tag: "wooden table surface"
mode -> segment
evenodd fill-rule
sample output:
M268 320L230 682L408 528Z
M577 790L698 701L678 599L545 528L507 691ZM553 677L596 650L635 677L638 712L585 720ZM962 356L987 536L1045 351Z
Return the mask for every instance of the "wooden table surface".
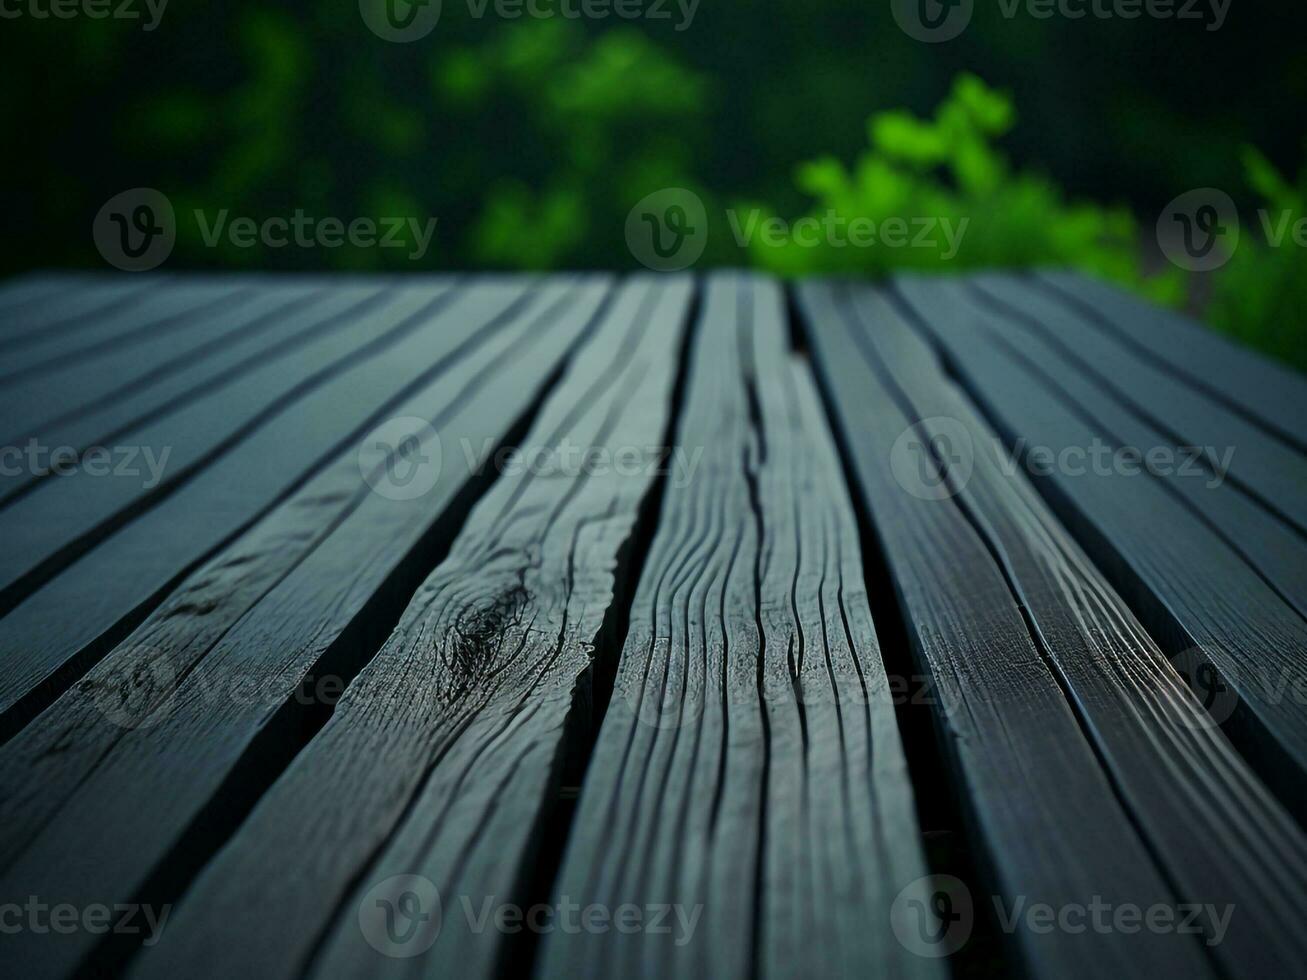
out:
M1203 328L1090 280L1060 273L788 284L727 271L700 278L608 275L377 277L33 274L0 289L0 976L40 978L633 977L1261 977L1302 975L1307 942L1307 381Z

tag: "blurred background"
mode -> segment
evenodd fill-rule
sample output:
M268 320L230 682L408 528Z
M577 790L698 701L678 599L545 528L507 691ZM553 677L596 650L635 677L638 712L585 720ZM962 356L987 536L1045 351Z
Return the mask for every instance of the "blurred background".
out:
M663 187L685 187L704 200L711 232L698 267L751 265L787 275L833 272L877 276L903 266L950 272L981 266L1073 265L1112 278L1153 298L1198 313L1219 328L1300 367L1307 367L1302 319L1307 306L1307 247L1263 239L1284 213L1301 220L1307 183L1305 5L1198 0L1196 18L1035 16L1027 5L978 0L964 32L946 43L921 43L899 27L888 0L702 0L692 10L669 0L664 18L506 17L476 0L444 0L435 29L411 43L390 43L368 28L357 2L173 0L156 14L137 0L138 19L34 16L51 0L6 0L0 68L6 231L0 243L0 274L55 267L105 268L90 228L104 202L128 188L152 187L166 195L177 212L177 240L165 269L369 270L639 268L624 240L624 223L636 202ZM729 215L820 216L834 213L846 218L926 215L968 219L967 237L950 257L928 249L854 249L739 240ZM206 241L193 211L234 216L409 216L437 221L429 248L283 248ZM1216 188L1234 200L1244 227L1240 244L1211 272L1193 273L1168 260L1155 230L1170 201L1198 188Z

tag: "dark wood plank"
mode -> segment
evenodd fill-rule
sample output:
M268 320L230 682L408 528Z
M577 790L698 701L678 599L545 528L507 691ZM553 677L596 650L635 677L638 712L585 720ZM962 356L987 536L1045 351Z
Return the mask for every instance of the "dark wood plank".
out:
M543 938L541 976L940 976L940 962L916 956L896 941L889 922L894 896L926 873L889 691L862 579L857 530L834 449L807 367L788 349L781 292L773 282L722 274L710 280L694 345L678 447L703 456L691 479L668 486L650 556L638 586L613 695L588 772L554 898L588 906L674 904L674 935L554 932Z
M0 282L0 334L13 335L16 331L21 332L23 320L21 313L39 308L76 291L86 292L108 284L107 278L87 273L57 272L33 272Z
M493 976L506 936L471 932L459 902L513 901L529 868L542 820L555 794L575 685L588 673L642 502L654 479L646 458L636 472L604 467L503 474L477 504L449 554L422 585L390 638L349 688L326 726L295 760L187 894L160 945L142 952L135 976L226 976L234 969L267 978L302 975L373 977L383 961L359 927L359 908L367 893L396 874L423 875L437 885L447 904L439 937L422 958L407 964L429 975ZM659 445L664 436L691 282L650 278L626 286L547 401L522 446L529 450L576 446L610 455Z
M977 289L959 293L959 301L989 309L1000 315L977 320L977 327L1021 363L1037 390L1049 398L1060 398L1086 420L1111 448L1131 447L1147 465L1157 451L1165 465L1151 464L1149 468L1189 509L1199 516L1256 570L1278 594L1302 616L1307 616L1307 540L1228 480L1192 456L1182 456L1175 437L1156 428L1128 402L1093 360L1082 355L1073 340L1077 332L1062 333L1066 318L1052 295L1014 279L977 275L969 283Z
M1066 272L1041 273L1037 279L1084 315L1090 323L1126 342L1164 368L1182 374L1191 383L1235 411L1248 415L1307 453L1307 380L1300 374L1176 312L1157 307L1098 280Z
M943 447L966 433L966 480L959 478L955 500L992 550L1065 689L1119 796L1180 903L1234 910L1219 932L1210 929L1204 937L1224 976L1253 978L1293 972L1307 955L1307 941L1295 926L1296 909L1307 903L1307 838L1241 760L1140 623L1059 523L1023 475L1011 469L1002 446L963 394L949 381L930 347L880 295L861 289L852 296L863 349L881 376L890 378L910 416L922 419L920 437Z
M397 461L380 459L365 477L360 461L372 448L367 434L355 440L286 502L189 578L133 635L1 751L0 893L26 889L80 901L128 901L180 862L194 861L195 827L211 823L232 829L237 815L227 809L243 794L231 784L251 779L294 745L298 699L332 695L322 684L363 653L386 593L420 580L423 561L445 531L440 523L474 473L463 446L495 446L537 395L603 301L607 283L598 277L576 288L563 284L542 288L530 312L480 334L478 343L453 357L440 350L450 339L428 337L428 346L444 363L387 411L430 421L423 453L442 462L421 495L397 497L384 482L385 467ZM38 937L6 954L33 976L70 976L98 937ZM486 326L463 310L472 331ZM69 839L81 842L75 854L65 847Z
M81 358L59 358L40 370L26 370L0 379L0 412L4 413L6 431L26 431L34 420L68 411L123 388L142 387L161 372L220 348L227 337L236 341L248 319L243 310L261 295L253 290L177 285L163 296L174 310L162 316L156 306L149 316L141 315L142 337L135 345L117 341ZM285 295L308 294L307 288L276 291Z
M314 334L290 356L266 358L224 386L179 410L121 435L120 444L140 447L142 460L148 450L164 472L135 479L93 475L83 466L71 474L42 480L32 492L0 506L0 533L7 545L0 553L0 609L6 608L32 588L24 579L40 581L95 544L100 537L186 480L192 478L285 409L332 380L345 385L353 367L383 353L393 353L395 342L408 338L423 320L423 312L448 299L441 288L386 291L344 288L332 293L325 306L314 305L294 314L310 321L329 319L335 328Z
M1213 449L1217 462L1230 451L1227 477L1293 524L1299 532L1307 532L1307 455L1280 439L1156 361L1139 356L1139 351L1119 335L1101 330L1092 320L1063 305L1055 322L1046 323L1045 329L1071 341L1102 375L1111 378L1115 391L1157 428L1174 435L1178 443ZM1020 302L1028 291L1001 280L991 280L993 294Z
M805 283L798 293L816 364L833 399L838 424L892 574L910 642L922 671L932 679L936 718L978 849L989 872L988 885L1010 910L1021 900L1062 909L1101 901L1110 905L1175 906L1177 900L1115 795L1053 673L1034 642L1017 601L983 537L950 492L958 476L910 448L915 437L928 447L931 438L891 377L866 350L864 328L838 301L834 287ZM1014 947L1032 976L1213 976L1193 937L1170 934L1042 931L1023 917L1011 926Z
M352 359L338 375L292 402L205 469L199 478L186 482L59 573L0 620L0 731L8 733L55 697L69 681L127 633L197 563L284 498L318 466L378 422L377 416L455 350L474 340L480 330L515 313L520 305L549 298L528 293L526 279L488 280L456 291L440 309L422 314L432 290L416 290L406 301L360 311L350 322L373 329L378 336L399 330L405 335L367 357ZM229 395L217 407L231 404Z
M1224 728L1261 776L1300 818L1307 810L1307 702L1307 624L1203 520L1181 505L1160 481L1147 474L1087 469L1082 474L1055 467L1038 485L1063 522L1168 654L1195 658L1191 673L1207 679L1205 697L1223 696ZM931 280L902 279L897 286L922 326L947 352L949 364L1006 444L1048 447L1055 456L1067 447L1089 448L1100 433L1058 399L1049 399L1042 382L976 324L990 314L965 304L946 284Z
M84 276L59 276L56 289L50 294L26 295L10 307L0 309L0 355L6 356L29 347L66 341L73 334L87 329L97 330L104 321L117 320L117 313L129 313L134 305L151 295L164 278L160 277L143 278L113 277L88 281Z
M280 335L279 324L295 321L287 315L291 307L315 294L310 287L270 287L259 292L244 290L221 295L206 306L183 308L178 330L162 330L148 346L106 351L103 356L75 362L31 378L22 377L0 390L0 410L5 436L0 445L24 447L33 437L49 448L68 446L81 450L95 444L94 437L78 436L76 441L58 441L70 424L115 407L119 418L131 419L128 406L135 399L150 399L156 384L177 392L174 376L212 368L213 363L230 359L233 349L265 349L271 347L271 338ZM35 478L29 473L15 474L5 471L0 485L6 492ZM102 426L93 432L113 433L114 425Z

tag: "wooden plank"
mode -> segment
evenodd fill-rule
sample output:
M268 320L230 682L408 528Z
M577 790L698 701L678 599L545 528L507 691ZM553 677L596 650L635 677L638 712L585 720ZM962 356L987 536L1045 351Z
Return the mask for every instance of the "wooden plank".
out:
M857 530L833 447L808 369L788 350L781 291L769 281L722 274L710 280L693 351L678 447L703 457L691 480L668 486L651 552L637 591L614 691L581 796L554 901L605 907L675 905L676 935L553 932L545 938L539 976L941 976L940 962L917 956L895 940L889 917L895 896L925 875L906 767L862 578Z
M96 277L90 274L59 272L35 272L5 280L0 285L0 331L8 334L20 328L22 321L20 314L24 311L36 309L76 290L92 290L106 285L105 277Z
M321 684L368 651L389 594L421 582L424 560L447 531L440 525L474 474L463 446L495 446L543 388L555 367L591 321L608 288L598 277L574 286L563 281L543 288L527 311L492 330L463 307L461 335L478 341L450 355L452 322L427 337L430 354L442 359L438 370L425 373L417 389L388 408L399 416L430 420L422 453L441 460L422 494L396 496L383 481L388 459L362 473L360 454L371 452L371 434L357 438L292 497L191 577L123 644L1 751L0 891L64 895L71 901L126 901L204 855L192 832L198 824L235 828L242 791L234 788L293 753L299 690L329 693ZM82 958L93 953L98 937L35 937L4 955L31 976L71 976Z
M114 316L88 318L87 329L73 335L57 332L45 343L30 346L16 354L8 353L0 364L0 382L6 386L5 396L12 397L11 386L36 385L50 378L53 389L44 391L47 397L58 390L58 375L80 370L93 377L98 367L108 373L124 363L129 368L148 358L152 349L173 332L184 332L193 327L203 327L205 316L216 310L232 309L255 294L253 290L237 288L231 284L177 282L161 285Z
M150 280L141 279L113 278L90 282L75 277L62 285L54 294L37 296L34 302L19 302L10 308L0 309L0 352L8 358L14 352L33 346L66 341L69 336L87 329L93 330L105 321L116 320L119 313L129 313L134 305L150 296L163 280L161 276Z
M301 975L372 976L385 965L359 926L360 900L374 885L399 873L426 876L445 896L446 914L435 946L409 965L432 975L493 976L505 936L472 933L457 903L518 900L546 810L554 798L574 690L589 671L643 500L654 480L647 451L665 436L690 281L648 278L628 284L547 401L524 443L528 452L576 447L597 452L600 466L576 468L576 461L542 472L504 473L477 504L448 556L424 582L387 642L348 689L331 719L267 793L239 831L188 891L160 945L142 951L134 976L206 977L247 969L264 978ZM625 471L613 461L634 448L642 463Z
M1018 604L984 539L951 494L956 474L910 448L913 438L931 441L893 381L864 350L865 338L828 285L804 284L799 299L816 364L835 405L836 420L888 562L912 649L936 696L934 713L976 844L989 871L987 884L1009 909L1040 902L1059 910L1103 902L1114 908L1125 905L1174 907L1177 900L1117 799L1053 673L1033 641ZM1016 951L1030 975L1060 977L1213 975L1192 937L1151 933L1041 931L1030 919L1020 918L1009 927Z
M947 378L933 352L884 298L867 289L852 296L864 356L875 359L875 371L889 378L927 443L950 446L965 431L967 479L959 479L955 501L986 541L1032 625L1039 644L1051 662L1117 792L1181 904L1232 910L1229 920L1203 937L1225 976L1257 978L1291 972L1307 957L1307 941L1295 926L1297 909L1307 904L1307 838L1243 763L1151 638L1019 471L1013 471L1001 444L970 403Z
M267 358L231 382L183 408L120 436L119 445L139 447L141 459L156 461L155 472L138 478L102 477L80 467L69 475L43 479L32 492L0 506L0 534L7 546L0 554L0 610L5 609L105 535L184 481L194 477L270 419L320 385L389 348L423 322L422 310L442 301L443 290L417 289L380 293L370 289L342 289L333 293L324 306L313 306L293 314L311 321L330 319L334 329L314 334L290 356ZM381 309L365 312L368 303L379 300Z
M0 412L8 438L0 441L5 446L21 446L34 437L48 446L70 445L65 442L52 442L49 434L63 424L112 405L121 405L175 374L224 356L226 352L268 329L277 320L268 314L288 310L291 305L315 294L308 287L271 287L261 291L235 290L210 298L207 305L180 305L178 329L161 331L144 349L133 346L107 350L100 356L73 362L32 377L22 376L0 389ZM86 448L92 443L74 443L77 448Z
M1148 466L1156 451L1161 462L1149 468L1188 508L1203 519L1234 550L1239 553L1298 614L1307 618L1307 540L1293 532L1292 528L1192 455L1186 456L1173 437L1155 428L1122 397L1108 375L1101 373L1093 360L1083 357L1061 329L1067 319L1053 296L1018 280L979 275L969 281L977 289L957 292L957 301L990 309L999 315L976 320L977 326L1019 362L1028 374L1040 377L1035 389L1049 398L1061 398L1113 448L1131 447Z
M487 280L457 291L437 310L422 313L428 299L446 295L428 288L410 293L407 300L360 313L356 321L384 336L385 329L404 331L405 337L365 358L355 358L338 375L288 405L202 473L109 536L0 619L0 733L8 734L61 693L64 686L126 635L195 564L272 507L323 462L376 423L375 417L437 364L441 358L532 299L524 279ZM224 412L231 399L215 403Z
M1108 284L1076 274L1049 271L1036 278L1096 328L1130 344L1137 352L1168 370L1179 373L1205 393L1235 411L1255 418L1261 424L1307 453L1307 380L1299 373L1237 343L1214 330L1173 311L1154 306Z
M256 297L256 291L180 285L162 293L147 315L141 314L140 336L128 341L115 340L76 358L51 357L47 363L0 376L0 408L7 418L7 430L14 430L13 413L23 410L68 410L107 391L129 379L144 378L190 350L205 350L227 330L226 317L239 322L241 305Z
M1178 443L1213 449L1214 465L1233 449L1228 461L1228 478L1294 525L1299 532L1307 531L1307 457L1237 411L1177 376L1171 369L1141 356L1136 348L1116 334L1105 332L1068 305L1056 321L1045 328L1073 341L1083 356L1094 363L1099 373L1112 379L1114 390L1154 426L1173 435ZM1004 295L1011 287L994 280L993 289ZM1012 288L1012 295L1020 302L1026 291Z
M1261 777L1299 817L1307 811L1307 624L1200 518L1182 506L1159 480L1127 471L1072 473L1057 466L1038 485L1054 510L1168 655L1194 658L1190 673L1205 678L1206 697L1223 697L1224 728ZM1001 345L995 345L975 323L990 314L959 302L955 293L938 281L901 279L896 286L923 326L947 353L947 362L1007 445L1046 446L1055 456L1070 447L1084 451L1100 433L1059 400L1048 398L1042 379L1027 372Z

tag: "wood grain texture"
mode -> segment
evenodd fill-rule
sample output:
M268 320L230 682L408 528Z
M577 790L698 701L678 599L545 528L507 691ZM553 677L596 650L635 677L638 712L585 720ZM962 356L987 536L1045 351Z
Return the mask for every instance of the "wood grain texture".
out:
M1248 415L1307 453L1307 381L1300 374L1172 310L1157 307L1101 281L1068 272L1046 272L1036 278L1079 312L1094 326L1121 339L1169 371L1184 376L1187 381L1240 414Z
M527 873L542 819L554 796L574 687L588 673L642 498L654 482L649 465L628 473L612 465L578 468L573 464L502 475L475 507L448 556L422 585L389 640L350 686L330 721L298 757L188 893L163 944L142 953L135 976L226 976L234 966L264 976L370 977L389 972L427 975L494 976L505 938L488 929L479 935L463 917L461 902L514 901ZM523 449L583 447L607 459L634 449L640 458L664 438L690 283L649 278L627 285L541 410ZM421 875L437 885L446 909L438 940L418 958L386 961L368 942L358 920L377 898L373 889L397 875ZM353 802L347 809L334 805L344 794Z
M23 312L35 309L75 290L89 292L98 285L89 274L35 272L5 280L0 286L0 335L13 336L23 332Z
M1218 698L1225 729L1262 777L1300 818L1307 809L1304 778L1307 753L1307 624L1201 519L1179 503L1165 485L1147 473L1089 468L1076 474L1056 465L1038 485L1061 519L1170 657L1181 655L1193 664L1190 673L1204 679L1204 696ZM1049 397L1045 383L976 325L989 314L959 301L952 291L933 281L902 279L897 286L922 328L937 340L950 365L1008 447L1023 439L1026 445L1048 447L1056 455L1068 447L1089 447L1100 433L1058 399Z
M11 357L24 364L29 349L35 349L35 360L43 359L45 349L74 350L84 342L80 336L71 348L65 346L73 335L90 334L93 343L114 331L133 328L133 307L150 297L166 281L165 277L127 278L112 277L90 282L76 276L55 278L56 289L51 293L27 294L9 308L0 309L0 353L8 365Z
M935 715L988 874L987 885L1009 910L1021 903L1046 903L1055 909L1102 903L1174 906L1178 900L1116 796L1054 675L1033 640L1017 600L984 538L955 497L957 470L933 456L936 434L921 429L918 413L874 356L867 356L863 324L851 320L833 287L806 283L798 294L816 363L835 405L836 418L892 574L910 643L935 695ZM1214 974L1192 937L1151 933L1041 931L1019 918L1010 937L1031 975L1164 977ZM940 451L952 459L962 451L950 445ZM989 896L973 896L973 902L993 906Z
M362 357L351 357L336 374L284 405L230 451L220 454L195 478L186 481L59 573L0 620L0 731L10 731L50 701L95 658L127 634L118 625L128 621L128 631L199 561L281 501L315 469L384 418L386 409L452 348L470 341L478 331L528 301L526 280L487 280L452 295L420 289L359 313L359 328L383 339L397 330L404 335ZM240 399L223 387L220 401L207 403L210 410ZM350 316L349 289L344 289L338 316ZM423 314L434 295L446 304ZM230 420L209 419L205 432ZM376 296L375 286L366 288L364 299ZM77 618L66 615L69 607L80 610Z
M543 938L541 977L604 976L937 976L940 964L912 955L893 938L889 911L897 893L925 874L902 750L862 580L857 530L808 369L788 350L780 290L765 280L720 274L710 280L692 351L685 405L676 445L702 457L690 480L668 486L651 551L636 593L613 695L587 776L553 900L605 907L669 905L678 909L671 934L556 931Z
M1280 439L1206 391L1196 387L1168 366L1140 355L1138 347L1115 332L1104 331L1095 318L1077 315L1073 307L1065 306L1065 313L1047 327L1068 341L1105 376L1110 377L1115 390L1154 426L1174 435L1181 444L1213 449L1217 458L1234 449L1228 461L1228 477L1292 524L1299 533L1307 533L1307 454ZM1012 288L996 281L993 288L1002 291Z
M989 309L1000 315L976 321L981 329L1034 376L1042 376L1049 397L1060 397L1115 448L1130 447L1147 466L1156 451L1163 465L1150 465L1150 470L1190 509L1237 551L1300 616L1307 616L1307 540L1205 462L1148 421L1093 360L1080 353L1074 339L1084 326L1071 320L1054 296L1014 278L981 275L968 280L973 288L957 293L959 301Z
M423 373L420 386L387 411L429 420L434 432L422 450L441 461L437 481L422 495L404 500L375 490L359 467L364 441L356 439L287 501L188 579L122 645L0 751L0 868L0 890L60 895L78 903L127 901L175 861L191 861L197 827L235 818L225 812L244 781L258 778L263 758L295 739L295 714L338 692L339 669L361 655L373 619L384 615L376 601L408 579L433 545L430 531L474 473L463 446L495 446L540 390L596 311L608 288L602 278L572 285L562 279L538 290L522 315L491 329L464 304L463 322L428 335L428 349L440 369ZM34 976L70 976L95 946L96 936L32 937L8 954ZM84 842L76 855L63 848L70 838ZM472 336L478 343L463 352L458 340Z
M132 375L126 366L141 363L138 349L124 352L121 364L108 369L98 361L70 366L65 385L59 386L57 377L44 376L27 385L13 385L14 393L5 395L3 445L24 452L32 439L46 449L45 465L56 450L71 449L78 460L92 446L112 446L127 433L180 408L241 375L264 358L272 357L332 327L331 317L320 320L296 314L328 298L325 291L291 285L268 288L250 295L245 301L221 306L211 317L199 314L194 317L212 339L146 372ZM0 506L31 490L43 477L25 465L26 459L10 452L0 470ZM160 337L150 351L173 349L191 339ZM55 381L55 398L36 394Z
M168 450L167 470L157 484L146 487L147 479L99 478L81 468L66 476L43 480L35 490L0 509L0 534L8 545L0 554L0 608L31 589L24 577L39 581L88 548L109 529L204 468L312 390L412 332L426 307L442 302L440 290L418 289L387 294L369 290L341 290L332 296L330 311L315 306L298 314L316 319L325 315L334 319L337 328L316 336L289 356L267 359L219 389L175 412L122 435L121 442L151 449L160 458ZM365 315L369 299L379 304L375 316Z
M1208 920L1204 939L1224 976L1253 978L1292 972L1307 954L1307 943L1294 926L1297 908L1307 906L1307 839L1237 755L1154 642L1019 471L1011 472L1002 446L969 401L946 376L933 351L883 296L864 288L850 297L864 354L875 361L880 375L892 378L904 402L922 422L922 438L944 445L961 430L968 436L967 475L954 498L985 539L1002 568L1119 796L1181 904L1234 909L1229 921L1218 932ZM1043 364L1049 363L1038 351L1030 352Z
M240 339L244 332L264 326L265 322L245 310L261 293L248 289L177 285L168 294L175 307L175 325L156 322L149 341L141 345L114 344L93 356L55 365L47 371L21 372L10 378L0 378L0 409L5 435L21 436L40 428L45 419L84 410L84 406L120 397L124 392L145 388L155 379ZM311 293L309 288L267 289L263 291L285 301Z

